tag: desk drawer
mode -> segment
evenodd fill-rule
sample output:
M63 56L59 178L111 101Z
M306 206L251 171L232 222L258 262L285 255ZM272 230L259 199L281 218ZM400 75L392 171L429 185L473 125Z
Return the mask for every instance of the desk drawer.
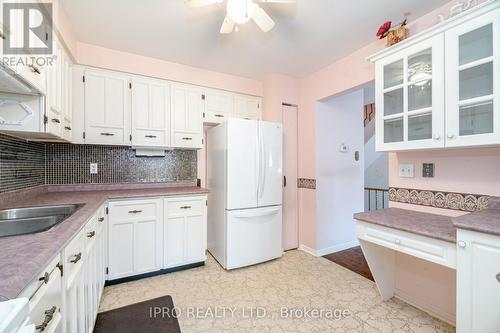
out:
M359 221L357 223L357 238L380 245L410 255L448 267L456 269L456 244L395 229Z

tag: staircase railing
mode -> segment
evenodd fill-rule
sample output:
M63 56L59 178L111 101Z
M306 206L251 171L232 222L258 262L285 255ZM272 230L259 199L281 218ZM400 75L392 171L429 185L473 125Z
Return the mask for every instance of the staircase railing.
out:
M365 187L365 210L368 211L382 209L388 207L388 189L383 188L379 188Z

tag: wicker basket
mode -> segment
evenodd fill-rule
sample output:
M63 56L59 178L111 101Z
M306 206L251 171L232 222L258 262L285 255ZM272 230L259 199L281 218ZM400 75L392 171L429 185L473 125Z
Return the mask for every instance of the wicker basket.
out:
M409 34L409 32L406 26L402 26L388 32L387 35L387 46L391 46L407 38Z

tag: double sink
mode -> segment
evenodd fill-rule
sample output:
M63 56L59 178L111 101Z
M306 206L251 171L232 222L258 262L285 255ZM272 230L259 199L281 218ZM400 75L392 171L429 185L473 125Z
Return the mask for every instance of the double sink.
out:
M83 204L70 204L66 205L60 205L20 208L0 210L0 237L11 236L35 233L45 231L60 223L70 216L83 206Z

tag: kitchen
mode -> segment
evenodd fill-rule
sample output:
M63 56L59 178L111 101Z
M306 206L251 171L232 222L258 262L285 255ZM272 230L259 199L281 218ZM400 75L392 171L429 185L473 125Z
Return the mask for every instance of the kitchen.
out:
M4 55L13 54L21 61L3 60L0 82L0 264L0 317L0 332L83 332L137 329L143 331L330 331L336 328L356 332L372 331L495 332L500 325L495 315L499 297L498 236L498 177L492 176L498 168L500 94L499 73L499 1L483 1L459 5L448 1L399 4L387 14L381 11L363 27L359 46L349 45L345 54L332 45L324 50L331 55L317 67L301 52L302 66L294 66L297 59L265 61L266 38L285 38L288 18L295 17L305 30L314 20L300 16L313 7L302 1L250 1L252 19L238 16L237 0L219 1L163 1L146 5L131 1L94 5L81 1L55 1L49 6L34 7L47 22L34 33L36 46L27 53L45 61L25 62L25 50L11 47L24 44L23 8L18 1L2 1L2 27L8 26ZM316 168L315 118L317 102L351 91L371 81L375 84L377 151L389 151L389 208L365 212L345 211L354 218L336 225L350 225L351 247L360 244L375 283L322 257L346 249L324 243L323 224L316 216L323 184ZM388 48L366 31L387 17L395 18L411 9L410 38ZM202 42L212 14L215 18L216 49ZM157 41L165 32L158 27L169 26L171 44L190 44L175 50ZM243 41L260 49L252 60L236 51ZM347 142L338 153L334 143L332 157L354 155ZM414 74L412 64L430 59L431 64ZM432 177L422 177L421 163L432 164ZM462 63L455 63L447 52L460 53ZM336 12L327 2L314 9L319 16L322 6ZM308 35L301 43L323 42ZM216 14L226 11L229 18L221 22ZM408 175L401 175L401 166L411 166ZM276 28L271 19L265 12L276 13ZM36 53L49 40L47 53ZM115 9L127 20L113 19ZM175 34L177 25L182 25L184 34ZM450 82L465 82L456 90ZM38 5L37 0L21 4Z

